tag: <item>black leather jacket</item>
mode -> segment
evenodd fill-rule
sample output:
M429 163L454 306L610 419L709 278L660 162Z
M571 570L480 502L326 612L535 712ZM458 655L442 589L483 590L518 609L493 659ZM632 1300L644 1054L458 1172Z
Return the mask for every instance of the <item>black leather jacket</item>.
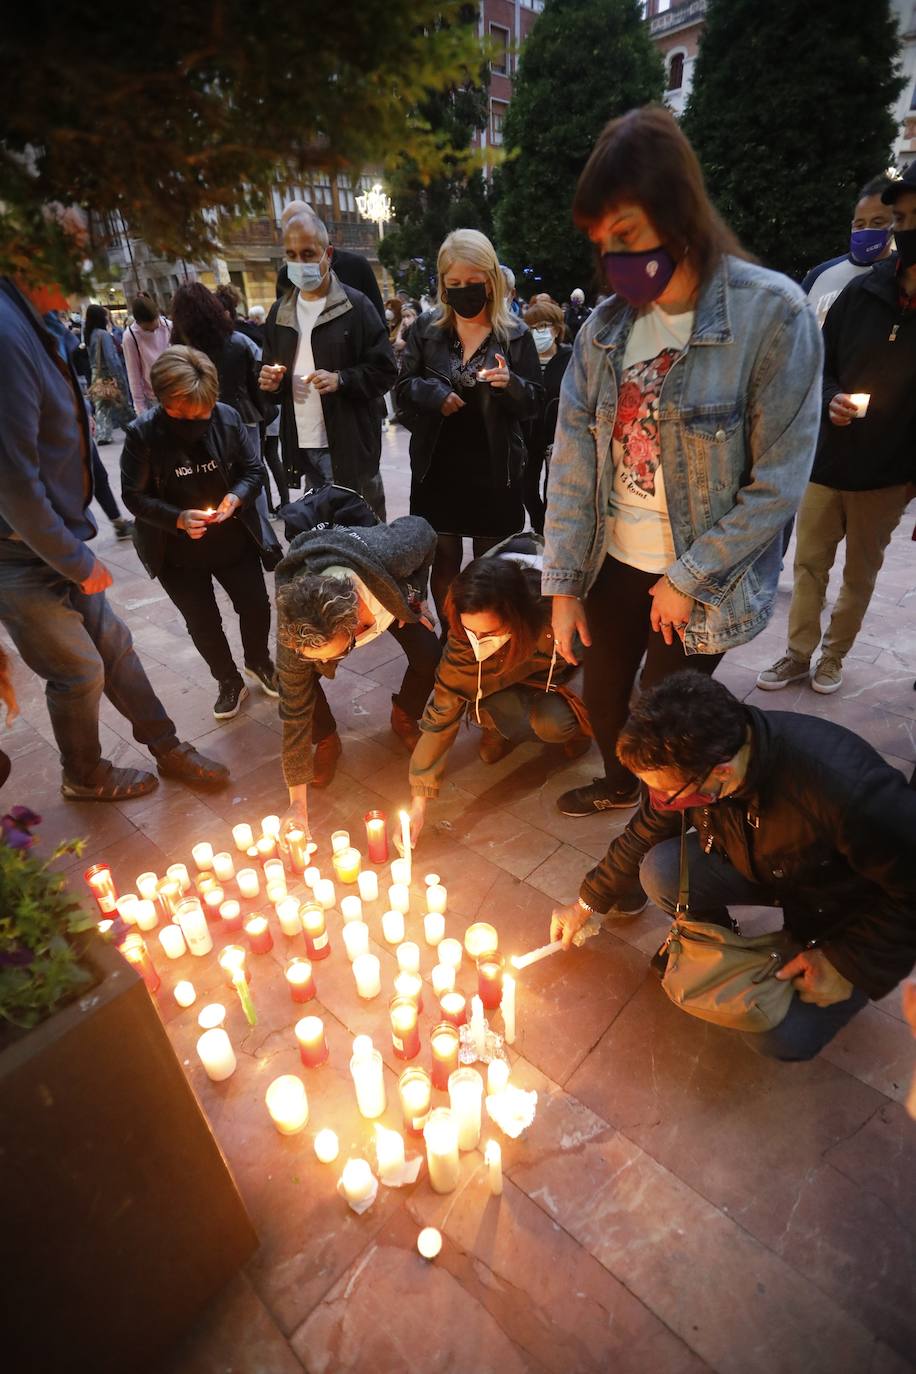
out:
M163 477L175 460L175 447L166 425L163 409L158 405L129 424L121 459L122 493L124 504L136 518L135 545L139 556L151 577L156 578L163 565L167 534L175 532L179 509L160 495ZM280 547L269 525L261 517L254 504L262 483L262 463L250 446L248 435L237 412L227 405L216 403L205 442L208 453L215 459L228 491L239 497L241 506L236 515L257 545L262 561L269 568L273 568L281 555Z
M701 847L731 863L743 876L767 889L773 903L783 908L786 927L801 944L817 943L838 972L873 998L881 998L908 974L916 958L916 793L907 786L906 779L858 735L832 722L800 713L768 712L746 707L752 734L752 756L745 785L737 794L711 806L689 810L688 823L696 827ZM680 833L680 815L653 811L645 794L637 812L581 886L582 900L601 913L637 887L640 860L651 847Z

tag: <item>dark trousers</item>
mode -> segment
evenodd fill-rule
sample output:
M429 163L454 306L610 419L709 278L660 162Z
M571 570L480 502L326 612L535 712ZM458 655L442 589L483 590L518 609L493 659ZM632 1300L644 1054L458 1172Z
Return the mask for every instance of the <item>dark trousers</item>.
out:
M412 720L419 720L433 687L442 647L437 636L423 625L416 623L400 626L395 622L388 630L404 651L407 658L407 667L399 691L391 698ZM335 732L336 723L320 682L316 680L316 696L314 709L312 737L314 745Z
M111 488L106 469L100 457L96 443L91 441L91 456L94 496L109 520L113 521L121 517L121 513Z
M263 443L264 463L272 476L277 489L278 497L278 505L284 505L288 503L290 498L289 488L282 462L279 455L279 435L266 435ZM270 484L266 469L263 478L263 486L267 499L268 507L272 512L275 508L271 500Z
M658 574L643 572L608 557L584 603L592 645L584 653L583 695L604 764L609 788L620 791L632 785L634 776L616 759L616 742L629 713L629 703L636 675L643 653L647 657L639 683L644 691L677 671L690 668L712 676L723 654L686 655L678 636L667 646L661 633L651 630L650 615L652 601L648 589L660 578Z
M543 535L546 510L546 505L542 492L541 478L544 465L543 453L537 455L529 453L527 458L523 476L523 501L533 529Z
M239 618L245 664L262 665L269 661L270 604L258 555L253 546L242 557L231 563L210 569L166 564L159 573L159 581L182 615L193 643L206 662L215 681L236 681L240 676L224 631L213 584L214 578L227 593Z
M868 1002L867 993L855 988L847 1000L823 1007L794 998L783 1022L771 1030L759 1033L741 1033L748 1046L761 1055L781 1060L796 1061L812 1059ZM730 863L714 854L705 855L701 850L696 832L687 836L690 916L695 920L725 925L731 906L775 906L773 893L743 877ZM645 856L640 869L640 880L647 895L660 908L673 916L676 906L679 883L680 839L671 839L656 845Z

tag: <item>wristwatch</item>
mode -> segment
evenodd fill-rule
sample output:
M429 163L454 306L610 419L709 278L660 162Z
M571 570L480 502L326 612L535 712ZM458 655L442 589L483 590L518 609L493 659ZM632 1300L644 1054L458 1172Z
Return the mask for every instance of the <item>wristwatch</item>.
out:
M576 901L580 908L590 915L599 915L602 914L598 912L587 903L579 896Z

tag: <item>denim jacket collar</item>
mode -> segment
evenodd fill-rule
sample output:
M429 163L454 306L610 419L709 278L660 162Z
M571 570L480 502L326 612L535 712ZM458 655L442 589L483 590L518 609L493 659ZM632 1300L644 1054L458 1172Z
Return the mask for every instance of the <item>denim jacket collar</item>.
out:
M695 308L694 326L688 346L732 343L734 339L730 321L726 262L722 260L716 267L707 282L700 290ZM637 310L616 298L612 304L613 312L607 322L594 336L593 343L610 353L624 347L637 317Z

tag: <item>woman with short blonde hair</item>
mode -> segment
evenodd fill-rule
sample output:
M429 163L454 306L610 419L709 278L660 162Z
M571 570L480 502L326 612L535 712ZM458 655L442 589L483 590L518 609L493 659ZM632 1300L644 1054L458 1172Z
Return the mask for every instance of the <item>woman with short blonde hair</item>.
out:
M438 251L438 306L418 319L407 336L396 393L400 421L411 431L411 513L424 517L438 533L438 544L431 575L431 588L443 627L446 594L461 566L464 537L472 539L474 557L479 557L524 524L522 484L527 455L523 426L537 415L541 388L537 354L526 325L508 311L503 276L493 244L478 230L460 229L449 234Z
M150 381L157 401L165 405L171 397L186 398L195 404L212 410L218 398L219 383L216 367L208 356L198 350L182 345L173 345L159 356L150 371Z

